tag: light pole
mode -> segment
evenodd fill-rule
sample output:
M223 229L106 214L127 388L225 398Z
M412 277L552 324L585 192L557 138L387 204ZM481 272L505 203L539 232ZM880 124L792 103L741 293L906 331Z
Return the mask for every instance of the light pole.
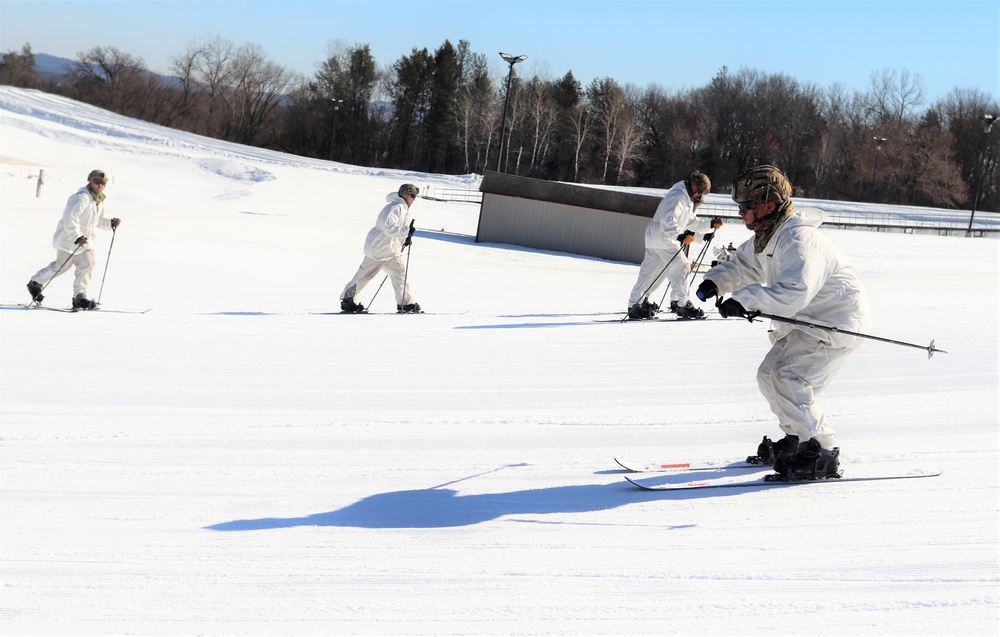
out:
M876 155L873 167L872 178L872 186L874 187L877 166L880 154L881 146L883 144L888 140L883 137L872 137L876 145Z
M989 137L993 123L998 117L992 114L984 114L982 118L984 134L983 139L984 152L980 153L976 176L977 180L976 190L971 211L969 224L966 235L971 237L974 217L981 191L983 177L984 163L985 165L984 157L990 154Z
M498 153L498 158L497 171L501 172L502 161L503 157L503 148L506 124L507 109L508 107L511 83L514 67L514 65L527 59L526 55L515 56L511 54L501 52L500 55L509 65L509 69L505 99Z
M336 113L340 108L343 101L342 99L330 98L332 105L330 123L330 145L328 155L328 160L332 160L333 158Z

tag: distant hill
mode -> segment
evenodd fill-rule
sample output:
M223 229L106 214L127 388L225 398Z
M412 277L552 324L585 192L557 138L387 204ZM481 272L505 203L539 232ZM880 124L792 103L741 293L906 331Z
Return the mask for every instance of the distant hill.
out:
M70 74L76 64L75 60L54 56L42 53L34 53L35 63L37 72L42 76L53 76L58 80ZM152 75L157 76L169 84L180 85L180 80L173 76L165 76L145 71ZM0 52L0 61L4 57Z
M70 72L74 64L73 60L40 53L34 54L36 69L40 74L64 75Z

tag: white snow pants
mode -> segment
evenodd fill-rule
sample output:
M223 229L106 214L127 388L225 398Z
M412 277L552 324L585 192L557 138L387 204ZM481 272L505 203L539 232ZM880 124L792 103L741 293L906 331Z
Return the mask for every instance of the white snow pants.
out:
M397 305L406 305L414 303L408 280L404 286L404 278L406 278L406 264L401 254L385 259L375 259L365 256L358 270L352 279L345 287L340 297L341 301L345 298L354 297L373 279L377 276L382 269L386 270L395 291L395 300Z
M670 301L677 301L679 305L684 305L688 300L686 279L690 271L691 262L682 249L647 249L639 270L638 279L629 296L628 307L631 307L653 292L661 285L664 278L670 282Z
M86 295L92 278L93 271L96 261L94 250L83 247L76 251L75 255L71 252L57 250L56 259L30 278L44 287L53 279L68 271L75 266L75 276L73 288L73 297L82 294Z
M836 446L836 434L829 424L822 409L815 403L815 397L824 390L842 368L848 355L856 348L852 347L834 347L798 329L794 329L785 337L774 344L758 368L757 379L760 390L769 404L771 411L779 418L779 426L784 433L798 436L801 443L815 437L823 448L830 449Z

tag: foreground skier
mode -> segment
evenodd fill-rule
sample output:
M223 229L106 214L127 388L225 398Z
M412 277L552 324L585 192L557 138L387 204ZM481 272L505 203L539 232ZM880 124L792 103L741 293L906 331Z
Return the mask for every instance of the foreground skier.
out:
M786 177L774 166L759 166L742 173L734 182L733 198L739 205L741 219L755 235L738 248L731 260L720 263L708 271L696 294L703 301L719 294L719 310L723 317L751 317L758 312L835 325L845 330L861 332L870 328L866 295L850 261L816 228L822 221L799 214L791 200L791 186ZM856 336L778 322L769 333L773 346L759 367L756 380L785 436L775 443L765 436L756 453L757 462L774 465L775 472L790 480L839 477L839 454L835 433L815 399L840 371L848 356L863 340ZM720 301L725 293L731 293L730 299Z

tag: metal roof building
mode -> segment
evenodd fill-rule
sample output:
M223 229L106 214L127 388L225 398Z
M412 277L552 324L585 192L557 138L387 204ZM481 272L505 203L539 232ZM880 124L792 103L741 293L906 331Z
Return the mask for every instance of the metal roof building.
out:
M487 171L481 184L482 200L476 237L477 242L503 243L538 249L572 253L625 262L640 263L644 255L644 232L660 201L659 197L528 178Z

